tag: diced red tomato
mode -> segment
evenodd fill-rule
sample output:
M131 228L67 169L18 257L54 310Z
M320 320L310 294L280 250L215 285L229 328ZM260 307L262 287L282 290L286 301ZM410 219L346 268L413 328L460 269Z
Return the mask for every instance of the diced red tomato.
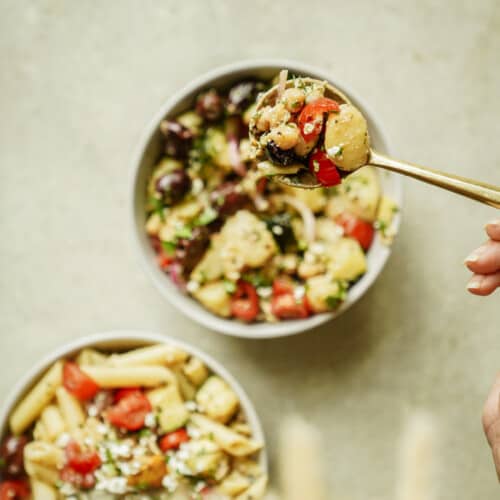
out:
M30 489L27 481L23 480L9 480L0 483L0 500L10 500L25 499L30 496Z
M69 483L73 485L79 489L89 489L93 488L96 482L95 477L93 473L89 473L83 474L76 471L70 467L66 466L61 470L60 477L62 481Z
M175 259L171 256L168 255L162 250L161 249L157 256L157 259L159 267L163 270L167 270L170 265L174 260Z
M82 401L88 400L94 397L99 390L99 387L95 381L81 370L77 364L73 362L65 362L63 370L63 383L65 388L78 399Z
M310 308L305 296L300 299L296 299L293 293L285 293L272 297L271 304L271 312L277 317L281 319L300 319L308 317L310 313Z
M285 276L281 276L283 277L278 277L274 279L273 284L273 295L276 296L289 293L293 293L294 287L293 281L289 278Z
M190 440L187 430L183 428L170 433L165 435L160 439L159 444L160 449L164 452L174 449L178 449L181 444Z
M67 466L74 470L76 472L85 475L94 472L101 464L100 458L96 451L92 449L83 450L81 446L75 440L71 440L67 445L65 449L66 460Z
M233 316L244 321L249 322L253 321L257 316L259 312L259 299L255 287L246 281L240 280L238 283L236 292L233 295L231 301L231 311Z
M146 415L152 411L152 407L147 397L141 391L135 391L125 396L115 405L109 408L106 413L106 417L109 422L117 427L123 428L130 431L135 431L144 427Z
M318 150L309 157L309 169L316 177L319 182L324 186L328 187L340 184L342 180L339 172L336 166L326 154L325 152Z
M256 191L261 194L264 193L268 183L268 179L266 177L262 177L260 178L259 178L256 184Z
M371 224L348 212L344 212L336 218L336 222L343 227L345 236L346 235L357 240L365 251L369 249L373 241L375 231Z
M125 388L119 389L114 393L113 398L114 403L117 403L126 397L127 397L131 394L138 392L141 393L141 391L139 387L128 387L130 388Z
M339 106L337 102L331 99L325 98L319 98L304 107L300 113L298 119L298 123L301 134L305 141L309 141L319 136L323 128L324 114L330 112L339 112Z

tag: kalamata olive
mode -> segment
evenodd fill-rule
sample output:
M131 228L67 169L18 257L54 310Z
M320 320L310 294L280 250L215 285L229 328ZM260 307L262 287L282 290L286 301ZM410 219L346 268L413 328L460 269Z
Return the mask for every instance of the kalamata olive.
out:
M209 121L215 121L222 117L223 111L223 100L215 89L211 89L201 94L197 97L196 108L196 112L205 119Z
M299 157L294 153L293 149L288 150L284 150L278 147L274 141L269 141L266 145L266 153L270 161L274 164L284 166L288 166L299 163L304 163L304 160Z
M3 463L1 470L7 477L17 477L24 474L24 448L28 442L28 438L23 435L19 436L8 436L2 443L0 450L0 458L2 459Z
M244 208L251 203L251 199L246 193L242 192L238 183L234 182L226 182L217 187L210 195L210 200L213 206L223 218L234 214L239 210Z
M173 120L163 120L160 124L160 130L165 137L165 151L167 155L177 158L183 158L187 157L193 138L193 132L189 129L178 122Z
M285 253L294 253L298 251L298 244L292 227L290 214L285 212L286 213L276 214L264 220L267 226L267 227L272 234L281 251Z
M175 256L176 260L182 267L184 275L190 274L191 272L203 256L210 243L210 232L208 228L203 226L193 228L190 238L183 238L178 240Z
M262 82L250 81L245 81L235 85L229 92L228 99L227 110L229 114L240 114L254 102L258 93L264 89Z
M180 201L190 191L192 183L191 179L184 169L176 169L171 172L166 174L158 179L155 186L156 192L160 194L164 203L167 205L172 205Z

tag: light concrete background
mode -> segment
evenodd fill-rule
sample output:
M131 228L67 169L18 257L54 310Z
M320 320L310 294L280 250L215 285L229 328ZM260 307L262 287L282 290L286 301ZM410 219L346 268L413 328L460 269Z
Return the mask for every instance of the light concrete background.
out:
M500 4L496 0L446 1L256 1L30 1L4 0L0 1L0 329L0 398L38 358L63 342L85 334L123 327L164 332L197 344L226 364L248 389L263 419L273 459L280 420L285 412L298 411L323 431L325 465L335 498L387 500L393 498L398 438L406 418L416 407L433 411L440 426L440 500L494 499L498 497L498 487L480 423L481 406L500 363L499 295L482 300L464 292L468 274L463 266L464 256L484 239L483 224L495 215L494 210L410 180L405 181L404 224L387 267L369 294L338 321L301 336L273 341L246 341L220 336L192 323L167 304L144 275L131 247L127 204L130 155L142 129L165 98L195 76L218 65L247 58L279 56L293 58L322 67L351 85L378 112L398 156L500 184L500 96Z

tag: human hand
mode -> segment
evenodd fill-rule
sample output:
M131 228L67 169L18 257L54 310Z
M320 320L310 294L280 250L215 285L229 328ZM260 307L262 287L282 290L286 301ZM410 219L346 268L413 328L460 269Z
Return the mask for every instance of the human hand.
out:
M486 402L483 411L482 421L484 430L489 444L492 450L494 460L497 473L500 481L500 373L499 373Z
M485 243L470 254L465 261L466 266L474 273L466 288L473 294L485 296L494 292L500 285L500 219L491 222L486 225L486 231L490 239Z

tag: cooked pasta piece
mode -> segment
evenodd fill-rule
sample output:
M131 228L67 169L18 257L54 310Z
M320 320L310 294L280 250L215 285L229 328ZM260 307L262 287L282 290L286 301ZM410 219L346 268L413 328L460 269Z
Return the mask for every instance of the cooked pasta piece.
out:
M106 355L94 349L87 348L82 350L76 359L77 364L82 365L101 365L106 363L108 358Z
M36 479L31 478L30 485L31 483L31 488L33 500L57 500L58 498L57 490L51 485Z
M85 365L80 368L88 375L102 388L139 387L153 387L174 381L176 376L167 368L162 366L147 365L141 366L134 365L108 366L91 366Z
M199 386L208 378L209 372L206 366L198 357L192 356L183 366L183 371L186 376L195 386Z
M225 426L200 414L193 414L190 420L195 425L203 432L207 434L212 434L215 442L225 451L229 454L238 457L252 454L262 448L262 444L252 439L247 438Z
M73 431L81 427L85 420L85 415L81 406L80 402L63 387L60 387L56 392L56 397L59 409L65 423L65 426L68 430Z
M185 351L173 345L161 344L133 350L125 353L112 355L109 359L109 364L113 366L134 366L157 365L162 365L171 366L184 361L188 355Z
M34 441L27 444L24 450L24 458L26 461L45 466L51 468L60 469L64 462L64 454L62 449L52 444L39 441Z
M44 409L41 415L40 420L43 424L46 431L46 436L48 440L53 441L61 434L65 431L66 427L65 422L61 413L60 409L55 405L51 404Z
M266 490L268 479L266 475L264 475L255 480L254 482L247 490L236 497L236 500L254 500L261 499L264 495Z
M43 410L52 400L58 387L62 384L62 361L57 361L37 383L17 406L11 416L9 421L11 430L13 434L21 434L36 420Z

